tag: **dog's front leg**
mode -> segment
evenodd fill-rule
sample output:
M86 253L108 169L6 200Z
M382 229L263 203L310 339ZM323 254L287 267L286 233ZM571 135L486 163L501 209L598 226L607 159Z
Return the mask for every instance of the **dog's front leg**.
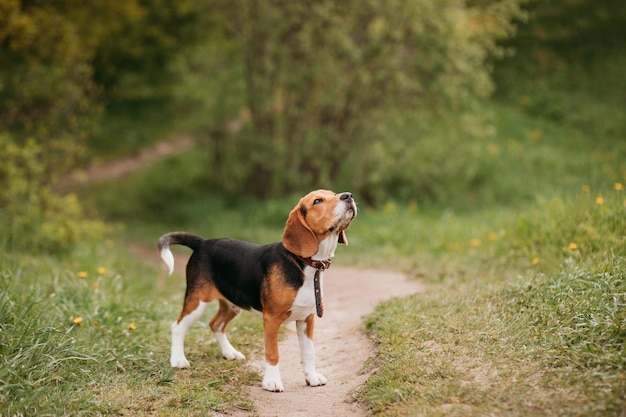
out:
M321 374L317 373L315 363L315 352L313 340L314 326L314 315L310 314L305 320L296 321L297 332L301 351L301 357L304 368L305 377L307 385L312 386L318 386L325 385L327 382L326 378Z
M264 390L275 392L280 392L284 391L279 369L279 352L278 347L279 331L282 320L267 314L264 314L264 333L265 355L265 371L262 386Z

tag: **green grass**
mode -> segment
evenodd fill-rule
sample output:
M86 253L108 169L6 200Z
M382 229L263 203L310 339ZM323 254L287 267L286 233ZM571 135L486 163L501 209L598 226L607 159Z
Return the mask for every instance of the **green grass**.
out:
M169 365L169 327L180 311L184 289L184 278L166 276L165 272L133 258L118 241L107 241L100 246L80 249L63 259L2 254L0 276L2 292L0 296L0 415L111 415L144 415L149 412L157 412L161 415L204 415L209 410L221 412L236 409L251 409L252 405L247 396L247 387L259 377L242 364L223 360L204 321L194 327L188 337L188 357L194 364L193 370L174 371ZM260 330L260 324L251 317L243 317L233 323L233 341L246 355L260 349L255 336Z
M367 324L368 331L380 347L375 364L377 371L368 379L360 397L376 415L622 415L626 398L626 259L626 206L623 191L607 191L601 205L591 195L583 194L573 198L547 201L510 217L502 235L487 246L482 244L465 253L449 254L421 267L422 276L432 289L427 293L391 301L379 306Z
M612 298L624 293L624 281L607 286L614 292L600 293L607 288L599 285L596 291L576 291L581 281L581 276L570 275L561 277L560 287L554 287L553 283L537 284L535 293L502 290L489 292L477 291L466 286L441 288L420 297L410 297L381 305L368 323L368 331L379 344L375 374L369 378L360 396L375 414L388 415L600 415L619 415L623 411L625 382L623 348L624 330L619 323L601 323L598 330L583 328L581 317L613 308ZM569 311L561 311L564 292L569 297L581 297L584 301L573 303ZM613 278L623 276L624 268L614 271ZM563 322L554 319L549 323L543 317L563 317ZM611 313L621 308L623 321L624 299ZM596 277L584 276L582 280L588 282Z

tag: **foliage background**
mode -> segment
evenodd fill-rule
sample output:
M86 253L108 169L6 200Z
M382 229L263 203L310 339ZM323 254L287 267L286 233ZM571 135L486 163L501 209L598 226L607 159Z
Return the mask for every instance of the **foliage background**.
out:
M392 195L410 197L410 189L433 180L424 171L410 174L410 161L395 167L383 149L397 147L400 141L383 131L417 118L421 126L411 135L404 135L401 147L414 148L437 119L457 126L450 134L462 131L470 137L481 130L483 118L476 106L493 91L487 60L502 53L496 42L513 32L512 19L522 15L517 0L465 3L457 0L408 2L306 3L136 0L120 4L97 0L77 6L71 1L4 0L0 5L0 129L3 133L1 192L7 224L31 225L14 227L6 239L27 244L40 232L55 242L43 246L59 247L77 240L67 227L54 226L51 237L46 224L51 217L79 218L83 215L75 201L67 212L49 196L51 189L64 174L115 149L122 152L138 148L175 130L194 130L210 155L200 192L269 198L308 188L341 186L361 192L363 200L373 205ZM207 110L200 121L177 124L174 120L197 106ZM136 115L150 124L157 123L155 130L136 129ZM15 158L29 161L27 165L11 168ZM473 167L459 168L472 181ZM436 199L436 193L422 186L423 193ZM15 205L20 198L33 204ZM27 175L27 190L19 185ZM202 94L194 93L200 82ZM16 199L16 187L23 194Z
M614 1L567 1L557 4L518 0L481 1L435 0L345 3L326 1L311 3L136 0L117 5L98 0L77 7L71 2L4 0L0 5L0 124L3 166L0 193L7 225L29 225L29 231L13 226L6 239L14 242L44 230L51 248L79 240L61 218L76 220L86 216L78 202L52 203L58 179L75 168L131 152L179 132L192 133L206 159L190 180L188 195L281 197L316 187L351 189L368 205L379 207L392 200L409 201L423 205L466 209L493 204L516 204L552 190L540 180L531 187L523 180L501 179L500 171L523 153L533 153L530 165L516 165L520 179L537 170L552 176L548 165L555 162L542 142L554 121L573 130L559 146L579 159L586 171L568 173L567 183L595 185L601 176L594 161L600 159L616 161L623 157L623 148L610 145L626 135L623 110L620 42L626 18ZM525 123L519 113L546 123L525 131L515 128ZM57 217L57 227L39 227ZM624 172L614 172L615 181L623 180ZM33 204L17 204L20 198Z

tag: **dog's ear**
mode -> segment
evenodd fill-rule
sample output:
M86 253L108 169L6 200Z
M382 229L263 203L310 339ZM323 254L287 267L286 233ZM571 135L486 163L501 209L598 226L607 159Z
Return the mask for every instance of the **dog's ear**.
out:
M306 222L300 205L297 205L290 213L285 226L282 239L282 243L287 250L297 255L307 258L311 257L318 251L319 243L315 235Z
M345 232L345 230L341 230L338 237L338 243L348 246L348 241L347 236Z

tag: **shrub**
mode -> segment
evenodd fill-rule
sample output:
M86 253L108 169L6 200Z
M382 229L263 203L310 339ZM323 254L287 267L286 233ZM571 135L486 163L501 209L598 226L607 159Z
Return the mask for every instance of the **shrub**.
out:
M40 145L29 139L21 147L9 134L0 134L0 224L5 232L3 237L7 246L13 249L29 248L29 250L57 253L67 250L83 239L102 237L105 228L103 222L89 220L75 195L62 196L55 193L45 183L45 165L41 161L44 156Z

